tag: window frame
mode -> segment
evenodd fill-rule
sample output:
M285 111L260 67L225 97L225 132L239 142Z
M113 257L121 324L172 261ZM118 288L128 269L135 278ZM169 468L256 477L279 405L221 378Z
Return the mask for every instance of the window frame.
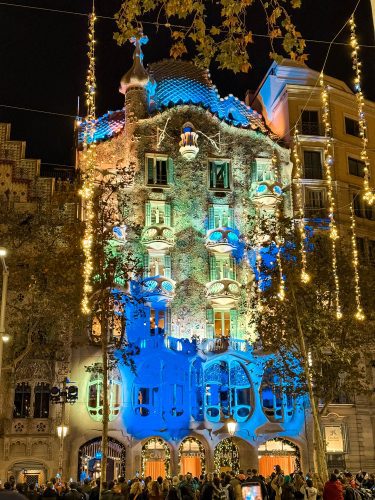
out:
M355 177L362 179L364 178L364 169L366 165L364 161L359 158L352 155L348 155L347 158L348 174ZM350 164L351 160L352 162L356 162L356 165L361 164L363 169L362 174L362 175L357 174L350 171Z
M326 188L321 186L316 187L311 185L304 185L304 207L305 215L306 219L313 218L317 218L316 216L315 213L319 211L320 212L326 212L323 216L323 213L318 217L319 218L323 218L327 217L327 193ZM309 197L309 193L313 192L320 192L322 195L322 206L318 207L314 207L307 203Z
M345 135L348 135L352 137L359 138L360 138L360 134L358 117L354 117L349 115L344 114L344 131ZM358 134L353 134L349 132L348 133L347 122L347 121L351 120L350 121L357 124L358 128Z
M49 383L43 382L37 382L34 388L34 401L33 414L33 418L43 419L44 418L49 418L50 408L50 391L51 387ZM46 415L43 415L43 409L47 408ZM37 395L41 397L37 399Z
M19 382L15 385L15 389L13 401L13 418L26 418L30 417L31 412L32 390L31 385L27 382ZM21 405L20 410L18 415L16 412L16 395L21 393L22 397L20 399ZM22 389L22 391L20 390L17 391L17 388ZM28 395L28 400L27 398Z
M171 158L167 154L149 153L145 153L145 167L144 171L145 173L145 185L148 187L163 188L169 188L172 182L171 175ZM156 167L156 162L159 160L166 162L166 183L158 183L154 181L157 180ZM149 182L149 160L153 159L153 178L154 182Z
M321 108L310 107L306 109L301 108L300 110L301 118L301 135L308 136L322 136L322 125ZM313 112L317 114L317 133L305 133L303 130L303 113L305 113L306 112ZM309 121L304 123L313 124L313 122Z
M233 187L232 180L232 163L230 159L226 158L213 158L209 157L208 160L207 177L207 181L208 189L211 191L216 191L227 192L231 191ZM227 174L228 178L228 187L211 187L211 165L216 162L219 163L226 163L227 165L228 170Z
M324 180L323 161L323 150L319 148L303 148L303 152L302 150L303 156L303 179L308 180ZM307 153L314 153L320 156L320 177L307 177L306 174L306 167L305 162L306 164L305 155ZM309 166L311 167L308 168L312 171L314 167Z

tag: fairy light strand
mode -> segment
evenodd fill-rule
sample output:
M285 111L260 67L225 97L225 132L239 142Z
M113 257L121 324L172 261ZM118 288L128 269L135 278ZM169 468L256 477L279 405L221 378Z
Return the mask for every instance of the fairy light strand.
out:
M328 212L329 222L329 233L331 242L332 266L332 272L334 281L335 293L335 299L336 315L337 319L342 319L342 313L340 299L340 286L338 274L337 257L337 249L336 242L339 237L338 231L335 219L336 207L333 185L332 171L334 163L334 149L330 116L329 100L328 87L325 85L323 73L320 73L320 79L322 106L322 117L324 129L325 143L323 155L323 161L325 177L327 184Z
M351 217L351 235L352 251L353 257L352 261L354 272L355 291L356 309L355 318L360 321L363 321L365 318L364 312L362 307L361 290L360 286L359 269L359 257L357 245L356 226L354 208L352 203L350 207Z
M304 217L303 192L303 188L301 180L302 176L301 161L299 153L299 143L298 139L299 135L298 128L296 125L294 133L293 148L293 156L295 165L296 195L296 202L297 208L296 212L298 219L298 228L300 243L301 272L300 278L303 283L308 283L310 280L310 276L307 271L307 265L306 242L307 238Z
M275 237L275 241L277 253L276 255L279 273L279 289L278 296L279 300L283 301L285 297L285 280L283 272L282 262L281 255L281 250L282 240L280 232L281 212L280 206L282 201L281 197L276 200L275 215L275 226L276 232ZM275 151L272 156L272 165L275 175L275 179L278 180L279 176L277 158Z
M94 188L96 157L96 145L94 140L96 125L95 95L96 91L95 58L95 25L96 17L94 5L91 14L89 17L88 52L88 56L89 62L85 87L86 104L87 108L86 125L84 129L83 146L83 161L84 171L82 188L80 192L84 211L84 219L85 223L84 236L82 243L84 256L83 275L83 296L81 304L83 314L90 314L90 296L92 292L93 257L94 221Z
M363 174L364 172L364 185L363 183L364 190L363 199L371 206L375 200L375 195L372 191L369 181L370 177L370 165L367 148L368 141L367 132L367 124L364 109L364 98L361 85L362 72L361 67L361 62L359 58L359 46L356 34L356 26L354 16L353 14L349 21L351 35L350 36L350 44L352 48L352 65L355 73L354 86L357 103L359 134L362 142L361 159L364 165Z

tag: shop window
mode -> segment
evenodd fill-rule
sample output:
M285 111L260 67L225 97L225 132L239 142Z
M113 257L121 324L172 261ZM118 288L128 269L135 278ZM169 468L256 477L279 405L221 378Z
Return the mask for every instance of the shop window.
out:
M315 110L305 110L302 112L301 123L301 131L303 135L320 135L320 131L319 112Z
M292 397L288 393L285 388L283 382L273 371L271 367L267 367L264 373L261 385L261 398L263 410L268 419L272 422L287 422L292 418L294 409L294 402Z
M322 179L322 157L320 151L310 151L306 150L302 153L304 153L304 179Z
M234 228L234 210L227 205L214 205L208 208L208 229L212 229L225 227L229 227Z
M250 378L244 366L239 361L233 361L229 364L224 361L213 363L206 368L205 373L205 409L206 417L209 421L216 422L220 421L222 415L227 418L232 415L235 420L239 422L243 422L250 416L252 409L252 387Z
M348 157L348 161L349 173L351 175L360 177L364 177L364 173L365 163L361 160L350 157Z
M150 185L165 186L171 183L172 171L171 161L168 157L148 156L146 157L147 173L147 184Z
M348 117L345 117L345 133L356 137L360 137L359 123L358 120L353 119Z
M88 412L93 419L97 421L102 421L103 411L103 375L99 368L93 372L92 372L88 386ZM121 378L118 369L116 369L109 372L109 420L112 421L119 415L121 402Z
M13 418L26 418L30 416L31 394L31 389L28 383L24 383L17 384L15 390L14 403Z
M49 416L50 389L50 385L46 383L40 383L35 386L34 393L35 394L34 399L34 418L48 418Z
M230 189L230 162L223 160L209 161L209 187L212 189Z

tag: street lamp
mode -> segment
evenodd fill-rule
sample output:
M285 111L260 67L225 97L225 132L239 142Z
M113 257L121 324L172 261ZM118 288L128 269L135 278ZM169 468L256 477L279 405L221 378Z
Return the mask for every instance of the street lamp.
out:
M2 295L1 299L0 316L0 381L1 379L2 364L3 352L3 342L7 342L9 340L9 336L5 332L5 314L7 297L8 279L9 275L9 271L6 265L5 258L7 254L7 250L3 247L0 247L0 259L2 263L3 270Z
M57 426L57 433L59 438L65 438L68 432L68 427L64 425L61 425Z
M226 421L227 429L230 436L234 436L237 427L237 423L231 415Z

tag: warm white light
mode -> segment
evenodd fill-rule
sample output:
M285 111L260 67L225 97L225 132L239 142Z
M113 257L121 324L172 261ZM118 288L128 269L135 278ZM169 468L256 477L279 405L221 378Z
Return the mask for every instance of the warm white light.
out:
M9 334L3 334L2 337L3 342L5 343L9 342L10 338Z
M66 426L61 426L61 425L57 427L57 433L59 438L63 437L64 438L65 438L68 432L68 427Z
M7 251L5 247L0 247L0 257L6 257L7 253Z
M233 417L229 417L227 421L226 422L228 433L232 436L234 435L236 430L237 424Z

